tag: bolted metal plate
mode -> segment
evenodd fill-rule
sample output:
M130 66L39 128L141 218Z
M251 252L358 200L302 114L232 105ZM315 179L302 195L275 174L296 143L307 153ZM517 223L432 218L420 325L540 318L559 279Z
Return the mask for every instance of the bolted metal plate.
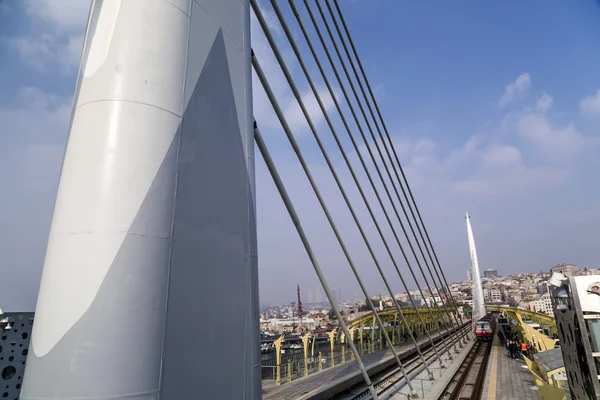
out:
M33 322L34 313L8 313L0 314L0 399L18 400L19 398L23 379L23 375L28 352Z

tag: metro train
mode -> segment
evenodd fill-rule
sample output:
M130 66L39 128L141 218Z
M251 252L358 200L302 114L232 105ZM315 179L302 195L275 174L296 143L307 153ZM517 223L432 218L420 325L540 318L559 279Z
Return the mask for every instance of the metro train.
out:
M496 313L488 313L482 318L477 321L475 325L475 335L477 339L482 341L493 340L495 328L496 328Z

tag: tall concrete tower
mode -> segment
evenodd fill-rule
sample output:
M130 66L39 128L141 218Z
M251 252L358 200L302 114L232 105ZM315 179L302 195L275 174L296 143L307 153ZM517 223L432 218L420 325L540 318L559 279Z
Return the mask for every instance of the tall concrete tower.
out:
M75 95L69 136L48 244L21 399L89 399L174 400L200 398L256 399L261 397L258 310L251 71L249 0L92 0Z

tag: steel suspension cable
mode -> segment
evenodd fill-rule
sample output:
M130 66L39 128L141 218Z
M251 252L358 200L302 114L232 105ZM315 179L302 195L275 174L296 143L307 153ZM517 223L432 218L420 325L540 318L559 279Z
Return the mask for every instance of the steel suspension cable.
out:
M348 81L351 86L357 102L359 106L372 138L378 154L400 205L405 218L413 236L415 238L426 268L430 274L431 279L440 299L443 297L440 292L429 266L414 232L410 219L407 214L406 209L401 199L394 181L381 150L377 139L375 136L370 123L361 104L361 100L357 94L351 78L344 67ZM452 318L445 313L441 313L433 291L426 276L418 256L399 216L398 218L419 270L429 291L429 293L433 298L433 303L435 308L441 315L444 326L446 323L446 319L453 325ZM320 14L328 32L330 39L334 44L340 63L344 64L343 58L338 49L324 13L318 0L316 3ZM346 44L341 35L336 20L332 19L344 50L348 57L348 52ZM357 78L356 70L353 63L349 62L354 74ZM364 90L359 79L358 81L359 87L364 97ZM367 106L373 115L369 103ZM461 332L455 332L458 338ZM458 340L459 345L462 347L462 342ZM458 352L455 343L453 348ZM329 7L329 2L325 4ZM392 164L392 169L396 172ZM375 127L378 131L378 126ZM385 150L387 153L387 146Z
M370 295L365 287L340 233L333 219L308 167L300 148L297 143L272 90L256 56L253 54L252 63L255 71L259 79L291 145L297 157L329 223L359 285L364 295L369 306L373 311L378 324L407 383L411 391L416 393L405 370L404 366L395 350L382 322L372 302ZM255 0L251 0L251 4L256 5Z
M291 75L271 34L267 24L255 0L251 1L252 6L276 58L297 101L326 162L353 218L357 226L373 260L394 302L396 301L378 260L357 217L353 207L349 199L321 140ZM390 340L373 305L370 297L366 291L349 255L350 254L346 254L351 267L372 309L380 324L387 341L391 344ZM423 322L424 331L430 340L432 340L427 331L427 328ZM360 183L356 180L360 193L364 196ZM347 164L353 173L349 160L345 158ZM432 373L428 368L423 357L425 366L430 374ZM407 378L408 386L413 390L410 382ZM431 341L432 346L437 355L437 350ZM338 144L342 150L341 143L337 138ZM391 350L395 355L395 351L392 346ZM321 106L324 111L324 108L321 101ZM402 312L398 305L398 311ZM444 340L443 334L440 339ZM334 222L331 219L330 224ZM441 358L439 363L442 364ZM316 89L313 84L313 89Z
M360 101L357 93L340 53L328 23L318 0L316 3L337 55L340 60L340 64L345 73L352 91L362 114L380 157L384 161L384 159L365 112ZM430 296L434 293L430 286L423 270L416 252L413 247L403 222L397 210L394 205L394 210L398 221L417 264L422 275L425 283L429 290ZM417 278L409 262L406 258L409 270L422 297L425 299L426 297L421 289ZM399 195L391 177L387 164L384 162L383 165L398 199ZM452 336L453 334L444 322L443 324L437 324L437 331L442 335L440 328L444 329ZM435 300L433 303L438 313L439 318L443 320L444 318ZM425 305L432 319L435 320L429 304L425 301ZM309 15L313 15L310 6L307 0L303 0L309 12ZM378 165L376 159L370 152L374 165ZM368 149L371 147L368 141L363 138ZM388 194L387 186L382 178L384 188ZM395 204L390 195L389 199L391 204ZM455 351L458 352L455 342L454 344ZM331 68L336 68L334 63ZM314 27L318 30L318 24ZM348 99L349 107L351 104ZM326 47L325 43L322 44ZM314 17L312 17L314 23Z
M411 214L414 220L422 240L437 276L439 281L443 281L442 286L447 298L451 300L458 316L458 306L452 294L449 290L449 286L444 273L421 215L409 184L392 141L388 130L375 97L371 86L353 41L337 0L334 0L334 4L350 45L373 104L375 108L384 131L403 179L411 201L407 200ZM413 204L418 216L418 222L413 210ZM431 255L432 251L435 258L435 263ZM427 241L422 235L424 230ZM422 231L420 226L424 227ZM431 253L428 249L431 248ZM406 199L406 192L404 194ZM466 337L463 337L466 341Z
M312 79L301 54L278 5L276 0L270 0L279 21L292 48L316 99L329 128L355 183L372 220L394 265L396 265L394 257L376 218L370 204L358 179L355 172L332 123L329 114L324 105L321 97ZM354 219L365 242L395 306L407 328L410 329L402 311L396 300L393 292L384 273L358 220L350 204L348 204ZM280 53L271 35L268 31L268 27L265 21L259 17L259 22L266 33L267 38L273 49L274 53ZM425 325L424 321L420 318L423 328L424 333L426 333L431 343L439 362L443 365L442 361L436 349ZM424 358L411 331L410 335L423 362L427 369L427 372L432 376L431 372L428 368ZM331 96L337 107L340 108L335 95L329 86ZM361 157L362 166L368 174L368 172L365 164ZM413 305L416 310L416 305L413 300ZM343 192L343 187L339 189Z
M378 202L381 207L387 222L403 255L406 262L410 266L408 259L387 211L380 196L377 188L362 156L355 139L342 110L328 78L320 62L310 38L308 35L297 8L292 0L288 0L293 12L302 31L306 42L308 45L314 60L328 89L331 97L354 148L373 190ZM396 262L394 256L390 254L394 266L408 294L409 299L419 315L420 313L405 282ZM367 142L367 147L373 159L372 153L354 110L350 109L364 142ZM342 84L337 70L333 67L333 71L340 85L346 101L349 102L348 94ZM327 48L324 48L330 63L334 65ZM380 171L376 163L375 165L380 179L384 182ZM317 31L323 44L323 40L320 31ZM387 188L383 182L384 188L387 192ZM385 244L387 244L385 238L382 238ZM389 199L391 194L387 193ZM385 247L388 251L390 247ZM376 228L378 225L375 220ZM432 320L436 324L435 319ZM392 207L395 207L392 202Z
M347 338L351 338L346 324L336 304L332 294L311 246L290 198L272 159L258 128L255 123L254 135L255 141L258 147L281 197L306 251L313 267L340 324L343 332ZM358 351L353 340L349 340L349 345L373 399L377 400L378 397Z
M349 40L352 49L358 64L372 100L389 142L392 143L391 138L375 97L371 86L358 55L358 53L351 37L346 23L337 0L333 0L345 30ZM399 160L394 148L392 147L396 161L400 170L410 196L426 236L430 247L434 255L444 281L448 287L449 286L442 268L428 233L413 195ZM449 294L456 307L456 303L451 293Z
M402 363L399 358L397 353L373 304L371 298L349 253L333 219L330 214L324 200L320 194L308 167L277 101L255 55L252 59L253 66L270 101L291 144L314 191L343 252L367 300L367 302L372 310L383 335L390 347L390 349L412 393L416 393ZM356 222L358 221L352 207L323 145L318 135L310 117L305 107L300 94L296 87L283 59L280 53L276 52L275 54L294 94L322 152L336 182ZM262 15L259 8L255 0L250 0L256 16Z
M361 93L366 102L366 104L390 164L407 204L409 204L409 200L391 156L389 150L378 123L363 86L343 35L331 7L330 2L325 1L330 16L354 75L359 87ZM404 215L423 261L438 295L442 299L443 297L422 248L410 218L395 186L393 177L389 176L401 206ZM386 164L386 160L380 151L377 140L374 136L373 139L381 157L382 163ZM317 6L325 22L325 16L317 0ZM451 315L455 318L457 323L460 324L453 311ZM452 317L448 316L449 323L453 325ZM423 273L419 260L417 261L419 267ZM431 289L428 284L431 295L434 295ZM366 116L364 121L369 124ZM417 258L415 253L415 260ZM440 282L443 286L441 279ZM392 143L391 147L394 147Z
M348 95L326 45L320 30L316 24L313 13L309 6L305 3L312 21L331 66L347 103L351 104ZM402 253L404 259L410 270L410 263L397 234L386 211L386 209L382 204L382 208L395 238ZM358 120L356 113L352 107L350 107L350 111L356 123L362 138L366 145L372 159L374 159L373 155L365 135ZM306 33L306 29L303 29L304 36L318 65L321 65L316 55L310 39ZM374 165L388 197L388 200L392 198L385 184L384 180L377 164L375 163ZM303 23L292 1L290 1L290 4L295 11L295 15L301 28L303 28ZM439 333L439 325L426 304L426 308L435 324ZM404 285L405 285L402 273L401 273L396 264L395 266L398 274ZM421 290L418 282L413 274L417 287L421 295L425 297ZM345 125L350 137L354 144L353 136L347 125ZM391 202L392 207L397 217L399 216L393 202ZM413 304L412 296L406 285L407 293ZM345 120L338 104L338 111L339 111L343 121ZM323 75L326 83L328 82L326 75L321 69ZM450 358L452 357L446 345L445 346L446 350ZM374 190L381 204L377 189ZM356 152L360 156L360 150ZM369 172L366 176L370 177ZM336 103L334 95L333 97L335 103Z

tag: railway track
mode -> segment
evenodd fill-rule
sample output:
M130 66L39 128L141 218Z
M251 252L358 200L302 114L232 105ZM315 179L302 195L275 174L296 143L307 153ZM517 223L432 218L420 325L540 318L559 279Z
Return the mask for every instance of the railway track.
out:
M394 364L395 365L375 375L371 376L372 383L377 392L378 396L386 395L396 387L397 383L405 380L398 366ZM337 400L354 400L371 399L370 393L363 384L359 387L351 389L334 397ZM401 359L409 376L419 372L424 366L418 354L412 355ZM420 347L427 364L429 364L431 359L436 356L430 344L428 344ZM444 345L441 338L434 341L437 351L443 351ZM470 330L470 324L466 324L461 329L468 333ZM446 342L450 345L449 338L445 337Z
M488 360L491 352L492 344L492 340L485 342L477 341L456 372L438 400L479 400L484 386Z

